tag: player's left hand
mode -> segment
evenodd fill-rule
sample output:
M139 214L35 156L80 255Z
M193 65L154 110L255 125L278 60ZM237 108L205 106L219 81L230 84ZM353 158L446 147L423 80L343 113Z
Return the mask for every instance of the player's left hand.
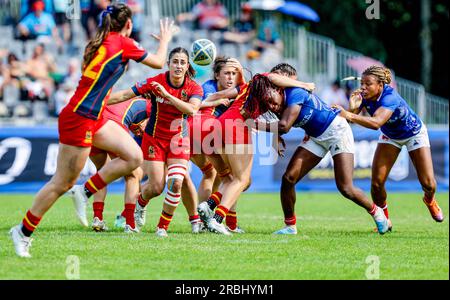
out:
M332 108L340 111L339 114L341 117L346 118L346 117L348 113L348 111L347 111L341 106L337 104L334 104L333 103Z

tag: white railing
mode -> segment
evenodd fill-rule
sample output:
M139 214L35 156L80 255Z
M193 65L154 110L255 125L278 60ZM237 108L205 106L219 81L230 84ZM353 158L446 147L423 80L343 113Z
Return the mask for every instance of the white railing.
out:
M433 125L445 125L448 129L449 119L449 103L447 99L430 94L427 92L425 96L426 100L426 113L425 122L428 126Z

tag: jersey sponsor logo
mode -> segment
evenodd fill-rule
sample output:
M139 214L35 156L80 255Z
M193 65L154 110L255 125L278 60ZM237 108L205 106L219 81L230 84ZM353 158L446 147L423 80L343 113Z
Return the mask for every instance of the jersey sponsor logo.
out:
M187 97L187 92L184 90L182 90L181 95L181 100L183 101L187 101L188 99L187 100L188 95Z
M154 146L149 146L148 151L148 158L155 158L155 151Z
M382 140L387 141L390 139L385 135L384 134L381 136Z
M88 144L92 143L92 133L89 129L86 133L84 141L84 143Z

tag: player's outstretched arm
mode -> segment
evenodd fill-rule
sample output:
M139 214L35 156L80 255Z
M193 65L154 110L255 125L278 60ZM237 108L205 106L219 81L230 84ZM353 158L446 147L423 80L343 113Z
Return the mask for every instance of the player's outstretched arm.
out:
M208 107L216 107L220 105L222 105L229 106L231 102L230 100L226 98L215 100L208 100L208 97L204 102L203 100L200 106L200 109Z
M156 54L150 54L141 62L150 67L157 69L162 69L165 64L167 59L168 45L172 39L173 35L177 29L174 25L174 22L166 18L164 21L160 19L160 35L152 35L155 39L159 40L159 47Z
M238 95L239 93L237 88L236 87L233 87L226 89L209 95L203 102L209 102L218 100L223 99L235 99Z
M130 99L136 96L133 90L131 88L129 89L120 91L113 93L110 94L107 105L111 105L119 103Z
M358 124L365 127L370 129L377 130L382 126L389 120L393 113L391 110L381 107L376 110L373 116L370 117L358 115L345 110L345 109L338 105L334 105L333 107L340 109L340 116L346 119L347 121Z
M156 93L163 98L164 98L170 101L172 105L173 105L181 112L185 114L192 115L193 115L198 112L199 109L201 104L201 100L196 98L190 98L189 102L186 102L179 99L170 94L160 83L156 82L151 82L151 84L155 90Z
M315 89L315 84L313 83L307 83L303 82L281 75L273 73L270 73L268 76L269 80L274 84L282 88L296 87L305 89L311 92Z

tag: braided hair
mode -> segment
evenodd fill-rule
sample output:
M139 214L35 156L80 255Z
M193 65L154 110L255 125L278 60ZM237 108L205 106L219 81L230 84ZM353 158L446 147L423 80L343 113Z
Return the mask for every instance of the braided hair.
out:
M255 119L261 115L269 111L269 107L268 103L272 96L273 92L283 93L283 89L277 86L271 82L267 76L260 74L256 74L249 83L248 90L248 97L243 107L245 111L251 118Z

